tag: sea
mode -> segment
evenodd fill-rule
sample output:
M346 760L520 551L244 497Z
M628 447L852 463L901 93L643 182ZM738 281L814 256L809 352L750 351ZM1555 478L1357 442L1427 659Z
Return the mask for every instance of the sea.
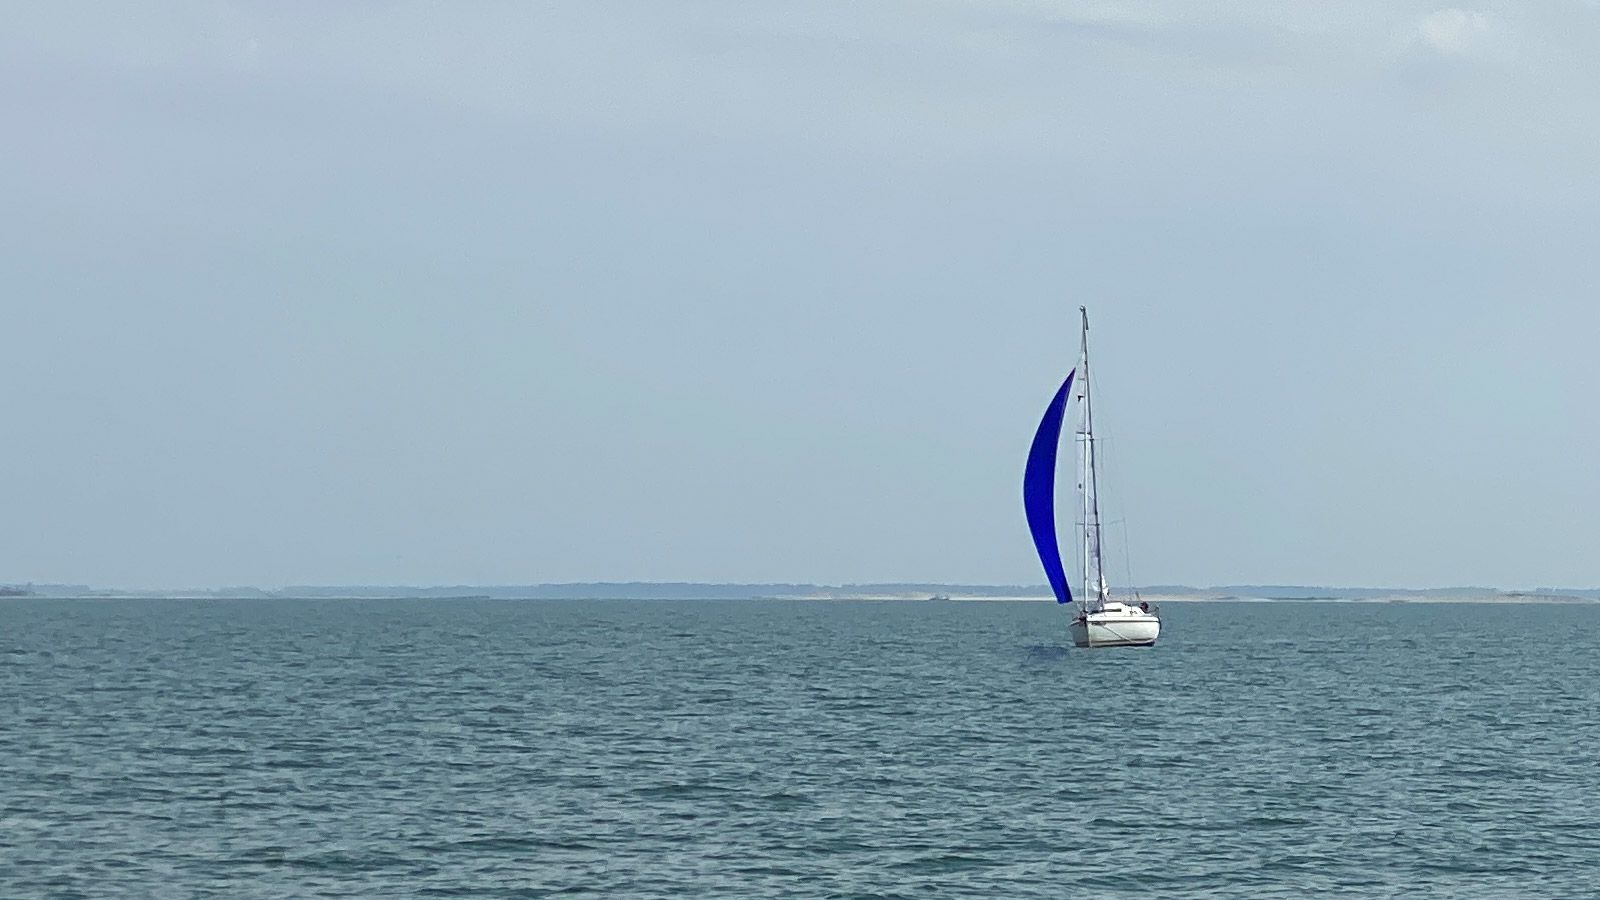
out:
M1065 612L1049 602L322 600L0 600L0 898L608 897L965 898L1600 897L1600 604L1169 603L1161 642L1152 649L1078 650L1069 645Z

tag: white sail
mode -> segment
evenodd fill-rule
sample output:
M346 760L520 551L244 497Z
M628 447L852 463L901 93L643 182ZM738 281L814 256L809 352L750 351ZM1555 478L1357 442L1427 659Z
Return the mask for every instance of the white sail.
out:
M1082 603L1086 611L1099 610L1108 598L1108 587L1104 573L1101 523L1097 492L1096 463L1096 447L1093 428L1087 341L1088 327L1086 309L1080 307L1082 318L1082 345L1077 392L1079 419L1077 435L1079 470L1078 474L1079 490L1082 501L1080 532L1083 538L1080 570L1083 574Z

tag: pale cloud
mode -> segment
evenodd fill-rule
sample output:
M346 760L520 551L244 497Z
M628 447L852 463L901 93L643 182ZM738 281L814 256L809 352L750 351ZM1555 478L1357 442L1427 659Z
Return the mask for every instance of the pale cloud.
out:
M1418 24L1418 34L1425 44L1439 53L1447 55L1464 55L1479 46L1490 29L1490 18L1482 12L1464 10L1456 8L1445 8L1433 12L1423 17Z

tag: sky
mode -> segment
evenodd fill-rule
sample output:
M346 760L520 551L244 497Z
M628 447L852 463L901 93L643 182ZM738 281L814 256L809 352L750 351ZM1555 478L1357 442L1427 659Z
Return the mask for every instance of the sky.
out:
M595 580L1043 583L1019 503L1022 467L1039 413L1077 354L1077 306L1089 307L1113 583L1600 586L1600 293L1600 7L1593 3L1270 2L959 0L823 2L195 3L25 3L9 10L0 49L0 580L148 587L369 583L492 584Z

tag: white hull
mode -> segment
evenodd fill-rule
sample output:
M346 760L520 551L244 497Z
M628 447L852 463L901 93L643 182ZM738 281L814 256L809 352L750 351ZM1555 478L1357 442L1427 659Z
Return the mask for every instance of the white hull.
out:
M1070 632L1074 645L1079 647L1151 646L1156 642L1160 632L1160 618L1154 614L1118 603L1110 603L1103 609L1075 619L1070 626Z

